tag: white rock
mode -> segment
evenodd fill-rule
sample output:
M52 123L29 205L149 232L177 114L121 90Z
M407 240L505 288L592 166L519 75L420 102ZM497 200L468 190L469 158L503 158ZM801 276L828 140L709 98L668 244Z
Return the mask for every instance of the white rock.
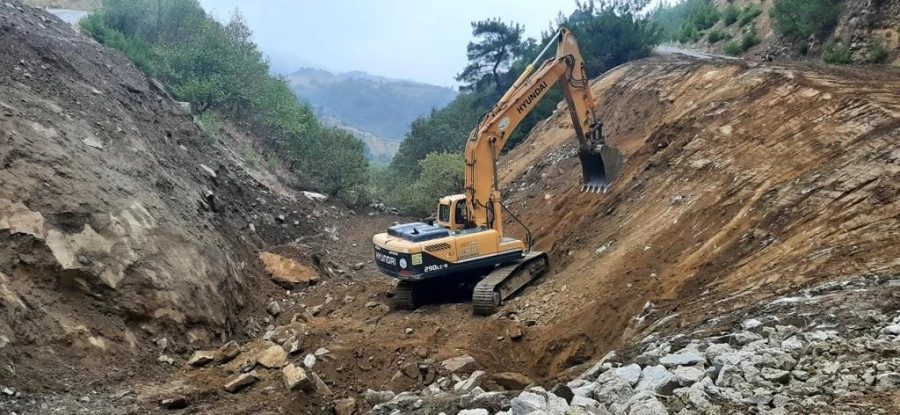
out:
M543 396L527 391L522 393L510 401L511 415L529 414L546 408L547 402Z
M596 400L581 396L575 394L571 402L571 407L576 408L599 408L600 404Z
M695 366L689 366L687 367L679 367L670 372L678 379L678 383L682 386L689 386L701 380L705 375L705 371Z
M304 196L311 200L322 202L323 202L329 198L325 195L320 193L305 191L303 191Z
M671 373L662 366L659 365L655 366L648 366L643 369L641 379L635 388L635 391L649 391L661 395L671 395L672 391L678 387L678 379Z
M441 366L446 370L451 373L460 372L469 372L475 369L476 365L475 359L468 355L464 355L456 357L447 359L441 362Z
M787 351L795 351L803 349L805 347L803 341L798 338L799 337L794 336L785 340L781 342L781 347Z
M634 391L628 381L619 377L615 377L611 380L602 384L598 384L593 394L593 398L602 404L624 404L630 397L634 395Z
M749 319L745 321L742 324L743 329L747 330L755 328L762 326L762 322L756 319Z
M484 379L485 372L481 371L474 371L466 380L458 382L454 387L454 391L461 393L467 393L471 391L480 386Z
M329 350L323 347L318 349L317 349L314 354L317 358L318 357L329 354L330 352Z
M640 379L642 370L640 365L634 363L629 365L615 369L613 371L615 375L621 378L626 380L633 386L637 384Z
M646 392L640 392L631 398L626 405L628 415L669 415L669 413L665 406L651 394Z
M671 368L679 366L689 366L706 363L706 359L698 353L687 351L689 352L681 352L667 355L661 358L659 362L667 368Z
M719 344L712 344L706 349L705 354L709 361L714 361L716 357L729 353L733 353L734 351L730 345L726 343Z
M900 373L895 372L891 372L876 376L876 386L881 389L896 389L900 388Z
M896 324L892 324L882 329L881 332L882 334L891 335L900 335L900 325Z
M544 411L549 415L566 415L570 407L564 398L555 395L551 393L548 393L547 400L547 407Z
M309 369L313 368L317 362L316 356L312 354L308 354L304 357L303 364L303 365Z
M755 341L762 340L763 337L755 333L747 331L733 333L731 337L737 345L742 346Z
M364 398L369 404L374 405L380 404L386 402L391 401L395 396L394 392L388 390L386 391L375 391L369 388L364 394Z
M479 409L462 410L456 415L490 415L489 411L487 409L483 409L479 408Z

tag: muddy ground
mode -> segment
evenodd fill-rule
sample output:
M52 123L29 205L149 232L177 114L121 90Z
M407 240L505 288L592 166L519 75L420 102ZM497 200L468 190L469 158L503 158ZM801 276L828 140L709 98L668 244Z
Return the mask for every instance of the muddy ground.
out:
M582 194L571 123L563 106L500 162L507 205L535 232L537 248L551 254L552 270L493 316L476 319L465 301L428 305L413 312L389 309L393 281L379 274L372 263L371 236L401 219L370 208L351 209L332 199L319 202L281 184L277 176L246 165L237 154L252 139L228 127L212 139L199 131L191 116L117 52L104 48L48 14L13 3L0 4L0 147L0 335L0 385L14 389L2 402L17 413L161 413L160 400L180 394L190 398L186 413L328 413L337 398L357 397L361 414L369 408L359 398L366 389L417 390L429 383L427 372L416 379L403 372L413 362L431 370L441 359L469 354L489 373L519 372L549 387L611 351L654 334L687 331L710 318L824 282L866 275L893 275L900 271L900 188L900 77L896 73L797 65L778 66L659 57L627 64L593 81L608 141L627 154L624 174L606 194ZM303 319L301 351L287 359L294 364L323 347L331 355L314 369L335 395L285 391L278 370L260 370L261 381L235 395L222 390L232 373L225 365L194 369L185 364L194 352L236 340L250 351L270 329L293 324ZM261 252L276 253L317 269L321 280L311 287L287 290L269 280L258 257ZM282 310L275 319L265 309L275 299Z

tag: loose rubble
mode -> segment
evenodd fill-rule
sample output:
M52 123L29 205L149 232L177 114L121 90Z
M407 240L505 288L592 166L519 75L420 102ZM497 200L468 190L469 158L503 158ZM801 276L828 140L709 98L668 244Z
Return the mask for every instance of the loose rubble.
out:
M722 327L722 321L734 320L733 329L714 332L698 329L710 335L693 338L684 333L660 337L654 334L624 353L611 353L571 381L548 390L534 384L527 376L516 373L487 374L476 369L465 377L466 370L477 367L476 361L467 355L441 361L441 370L460 379L452 384L438 380L419 391L394 392L369 390L362 397L371 407L370 414L417 414L434 413L523 415L528 414L605 414L650 415L764 414L781 415L796 413L865 414L889 414L889 410L875 405L857 404L859 400L880 392L900 390L900 337L897 333L900 315L896 309L887 314L878 309L870 291L884 290L882 297L900 296L900 281L889 282L883 279L861 278L848 283L828 285L805 291L799 300L776 301L752 311L757 316L738 319L739 311L707 321L703 327ZM489 384L511 391L487 391L482 387ZM859 306L866 303L855 298L867 298L869 310L863 311ZM629 361L618 356L635 355Z

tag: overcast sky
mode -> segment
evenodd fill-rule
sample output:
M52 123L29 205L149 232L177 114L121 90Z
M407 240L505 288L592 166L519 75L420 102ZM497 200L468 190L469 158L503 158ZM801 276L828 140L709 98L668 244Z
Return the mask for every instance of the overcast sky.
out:
M220 20L227 20L235 9L239 9L250 25L257 43L271 57L276 70L285 71L304 66L315 66L334 71L362 70L372 74L419 81L444 86L456 86L454 77L466 64L466 45L472 39L470 22L491 17L500 17L505 21L513 21L526 25L526 36L538 38L541 31L546 30L560 10L569 15L575 8L575 0L276 0L200 0L203 6Z

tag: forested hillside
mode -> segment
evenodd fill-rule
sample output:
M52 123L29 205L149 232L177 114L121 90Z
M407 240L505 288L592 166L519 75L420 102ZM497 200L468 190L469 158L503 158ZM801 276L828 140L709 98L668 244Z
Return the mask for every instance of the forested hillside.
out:
M900 42L900 1L890 0L860 2L837 0L686 0L669 5L662 5L652 12L653 20L663 28L666 40L680 43L690 48L761 60L793 59L820 60L830 64L896 64Z
M415 82L375 76L359 71L337 74L319 69L303 68L287 76L296 95L311 106L319 117L329 125L343 127L365 142L372 159L389 163L410 125L417 118L427 114L434 108L442 108L458 95L454 89Z
M205 12L197 0L105 0L102 7L81 21L81 27L100 42L124 51L148 76L158 78L177 99L189 103L202 129L208 133L211 144L215 143L218 124L225 121L255 137L255 151L250 148L246 158L259 158L254 152L259 151L271 166L279 164L300 178L298 182L304 187L357 200L368 181L368 163L364 155L364 145L349 133L323 124L308 106L299 104L287 80L270 76L269 63L252 39L252 32L238 11L227 24L222 24Z

